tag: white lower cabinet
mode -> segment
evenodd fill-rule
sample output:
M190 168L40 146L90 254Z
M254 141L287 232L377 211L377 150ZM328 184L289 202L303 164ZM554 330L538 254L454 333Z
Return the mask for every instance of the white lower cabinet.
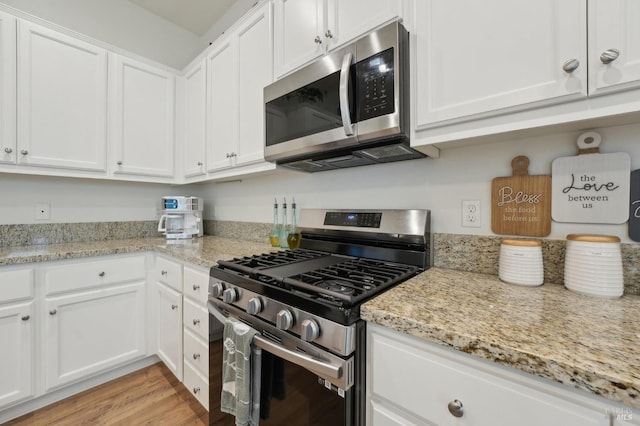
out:
M144 255L133 258L71 263L47 268L44 272L46 293L42 308L44 321L43 346L45 392L142 357L146 355L146 275ZM122 263L137 267L124 269ZM72 274L74 279L67 279Z
M35 394L34 379L34 343L34 328L33 271L29 269L18 269L14 270L0 271L0 410L4 407L29 398Z
M613 419L609 417L614 408L625 409L621 405L577 390L542 379L401 333L368 323L367 340L367 424L377 426L404 425L520 425L607 426Z
M157 355L181 382L183 380L182 345L182 294L174 289L160 282L156 283L156 289L158 293L157 318Z

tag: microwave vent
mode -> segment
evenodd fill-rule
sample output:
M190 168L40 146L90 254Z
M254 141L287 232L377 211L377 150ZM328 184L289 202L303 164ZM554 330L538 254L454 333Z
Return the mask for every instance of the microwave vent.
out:
M399 144L394 145L380 146L357 151L355 153L361 154L370 158L377 160L383 160L389 157L395 157L407 155L412 155L413 151L403 145Z

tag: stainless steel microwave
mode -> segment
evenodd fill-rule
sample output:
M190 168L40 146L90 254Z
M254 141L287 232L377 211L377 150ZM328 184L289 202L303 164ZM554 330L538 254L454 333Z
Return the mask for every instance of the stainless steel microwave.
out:
M311 172L418 158L425 155L409 147L409 36L404 27L395 21L316 61L264 88L265 134L265 159L289 168Z

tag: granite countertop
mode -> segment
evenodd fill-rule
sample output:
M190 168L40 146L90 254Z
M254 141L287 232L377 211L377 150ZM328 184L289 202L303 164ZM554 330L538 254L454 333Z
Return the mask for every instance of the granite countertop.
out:
M548 284L538 287L524 287L503 283L495 276L436 268L432 268L363 305L360 312L365 320L408 334L558 382L621 402L632 407L640 408L640 296L626 296L613 300L585 296L569 291L561 285Z

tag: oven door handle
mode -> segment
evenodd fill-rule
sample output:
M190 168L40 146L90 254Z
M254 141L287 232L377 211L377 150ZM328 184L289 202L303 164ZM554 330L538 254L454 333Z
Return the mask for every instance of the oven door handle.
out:
M351 116L350 112L348 91L349 85L349 72L353 55L350 51L344 55L340 73L339 90L339 99L341 115L344 131L346 136L354 136L354 126L351 121Z
M321 376L327 376L333 379L340 379L343 374L342 367L338 365L334 365L325 361L316 359L303 353L293 351L257 335L253 339L253 343L258 347L285 360L289 361L304 368Z

